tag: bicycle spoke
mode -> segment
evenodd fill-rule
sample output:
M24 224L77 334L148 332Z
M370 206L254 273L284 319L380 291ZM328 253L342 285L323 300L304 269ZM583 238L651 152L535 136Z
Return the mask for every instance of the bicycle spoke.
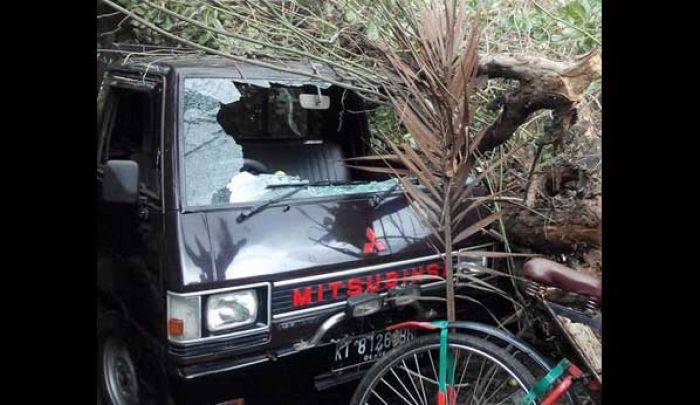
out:
M414 355L413 355L419 375L421 377L419 381L420 383L424 399L425 399L427 405L427 397L425 392L425 388L423 382L422 374L420 372L420 367L417 358L416 354L414 352Z
M389 370L391 371L391 372L398 381L399 383L404 389L415 405L419 405L418 403L402 381L394 370L393 368Z
M481 376L483 372L484 365L484 361L482 359L481 365L479 369L479 373L474 383L474 388L472 392L472 399L475 403L476 401L476 393L480 385L481 377Z
M385 405L390 405L373 389L370 391ZM368 401L364 403L366 404L364 405L369 405Z
M496 364L495 364L491 366L493 372L490 377L482 391L482 392L479 398L479 402L481 403L489 388L493 379L498 371L499 371L501 367ZM491 371L487 371L487 376L488 374Z
M433 350L428 350L427 352L429 356L432 369L434 373L435 379L436 380L438 380L438 374L435 367L431 352Z
M404 369L407 373L418 378L418 379L422 381L423 380L427 381L437 386L438 385L438 381L431 379L428 377L414 371L408 368L407 368L405 369Z
M494 405L500 405L508 403L514 404L518 404L520 402L521 396L517 394L520 391L517 391L512 394L508 396ZM507 401L508 399L508 402L504 402Z
M461 389L463 379L469 364L470 359L473 354L471 351L467 357L466 363L462 373L459 381L456 395L459 396L459 392Z
M402 365L403 363L404 370L409 378L410 381L415 391L417 397L421 400L421 404L424 405L428 405L426 400L423 399L425 398L421 398L420 393L411 374L407 371L407 366L405 360L402 360Z
M407 404L410 405L415 405L410 402L402 395L391 385L383 378L380 378L380 381L384 383L387 386L399 397Z
M503 379L496 390L487 398L482 402L486 403L489 403L501 389L505 386L506 386L510 379L508 375L507 378Z

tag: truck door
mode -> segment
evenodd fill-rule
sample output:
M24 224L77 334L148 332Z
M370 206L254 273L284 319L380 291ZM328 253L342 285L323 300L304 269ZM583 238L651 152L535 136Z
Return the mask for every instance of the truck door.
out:
M161 126L162 108L162 86L158 79L146 80L115 76L108 76L107 89L98 145L98 193L100 193L101 175L100 167L109 160L133 160L139 165L139 195L137 204L109 204L98 197L98 287L112 296L120 305L125 307L132 319L138 320L142 327L156 334L160 334L159 325L164 303L160 291L160 270L162 219L162 130Z

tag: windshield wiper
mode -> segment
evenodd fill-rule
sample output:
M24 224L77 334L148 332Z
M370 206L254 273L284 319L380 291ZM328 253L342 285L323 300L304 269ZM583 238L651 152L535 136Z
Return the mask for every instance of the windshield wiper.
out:
M268 188L272 188L295 187L303 187L326 186L353 185L364 184L368 182L363 180L351 181L339 181L321 180L323 181L310 182L306 181L291 183L284 183L270 184L265 187Z
M236 220L239 224L240 223L251 216L263 210L269 206L284 200L292 196L302 190L303 188L300 187L289 192L276 198L269 200L266 202L241 213Z
M278 197L271 199L240 214L236 219L238 223L240 223L251 216L263 210L272 205L285 200L302 190L308 187L319 186L344 185L357 184L365 183L365 181L337 181L323 180L325 181L311 182L285 183L267 185L266 188L270 189L286 187L295 187L295 189Z

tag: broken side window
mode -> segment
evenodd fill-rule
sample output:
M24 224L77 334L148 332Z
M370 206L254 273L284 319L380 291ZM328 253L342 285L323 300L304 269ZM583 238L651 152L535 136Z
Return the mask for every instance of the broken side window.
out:
M105 160L132 160L138 163L140 182L153 192L159 193L160 179L158 164L158 153L160 142L159 98L148 92L117 88L113 88L110 93L110 97L114 98L115 116L108 133L108 144L105 151Z

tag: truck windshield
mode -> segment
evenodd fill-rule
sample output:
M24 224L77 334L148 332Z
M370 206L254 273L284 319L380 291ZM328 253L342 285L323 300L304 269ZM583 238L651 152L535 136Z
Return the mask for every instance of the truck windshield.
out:
M324 197L350 194L387 191L397 182L393 179L369 181L352 178L350 170L342 164L344 159L352 156L347 138L358 135L339 118L343 112L340 98L331 86L324 83L296 82L292 81L276 82L257 80L235 81L229 78L186 78L184 83L183 108L183 145L186 202L188 206L201 206L260 201L273 199L290 192L290 188L285 186L303 182L313 184L294 194L294 198ZM326 97L331 103L319 109L309 108L300 102L302 93L306 99Z

